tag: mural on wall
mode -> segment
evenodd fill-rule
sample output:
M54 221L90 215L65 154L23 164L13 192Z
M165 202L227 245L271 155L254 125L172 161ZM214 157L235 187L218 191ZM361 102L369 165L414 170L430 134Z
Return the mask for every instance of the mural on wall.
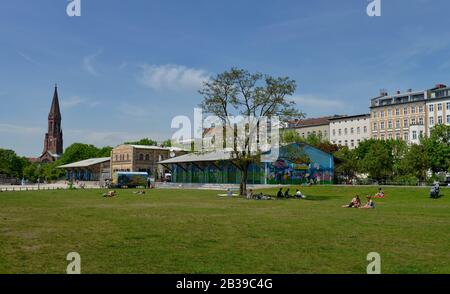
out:
M320 158L319 154L314 154L315 150L310 148L306 145L293 144L281 148L278 160L272 163L267 163L267 167L268 171L267 178L269 184L289 184L316 183L331 182L332 178L332 172L328 165L326 158Z

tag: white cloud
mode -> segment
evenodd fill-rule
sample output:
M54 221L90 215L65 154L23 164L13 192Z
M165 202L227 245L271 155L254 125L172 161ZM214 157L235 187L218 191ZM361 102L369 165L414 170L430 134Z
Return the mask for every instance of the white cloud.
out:
M43 128L28 126L23 126L7 124L0 123L0 134L6 134L27 135L31 135L42 134L46 132Z
M142 66L142 70L138 78L138 81L147 87L156 90L172 90L176 91L189 90L199 90L204 82L209 79L209 75L206 70L190 68L185 66L169 64L165 65L150 65L146 64Z
M94 76L98 76L99 75L94 65L95 60L102 52L100 49L97 53L87 56L86 55L83 59L83 68L89 73Z
M77 96L73 96L71 97L66 99L62 99L61 102L61 106L64 108L71 108L81 106L93 107L98 105L100 103L99 102Z

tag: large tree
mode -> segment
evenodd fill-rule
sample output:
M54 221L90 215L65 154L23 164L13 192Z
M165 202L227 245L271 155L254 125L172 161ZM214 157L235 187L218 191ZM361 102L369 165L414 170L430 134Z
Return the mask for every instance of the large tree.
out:
M231 70L221 73L204 83L203 88L199 91L203 98L201 105L204 112L214 115L220 119L224 132L224 138L230 137L229 130L231 130L233 139L232 150L232 158L233 164L241 171L240 188L240 194L245 195L248 175L248 169L250 165L258 160L261 150L252 150L254 147L254 136L262 126L263 118L271 119L276 116L282 120L288 118L297 117L301 115L296 106L294 101L287 100L296 90L296 82L286 77L277 77L277 78L259 73L251 73L245 70L236 68L232 68ZM244 124L246 135L241 139L237 134L237 124L229 118L238 115L252 117L256 122L256 128L247 126L251 124ZM225 139L223 144L227 145L227 139Z
M450 167L450 126L442 125L438 125L432 129L430 137L422 140L422 143L425 151L430 161L430 167L434 173L443 172L449 171Z
M17 156L15 152L11 150L1 149L0 150L0 174L8 176L17 178L22 177L22 171L24 167L25 167L27 163L25 159L18 156Z

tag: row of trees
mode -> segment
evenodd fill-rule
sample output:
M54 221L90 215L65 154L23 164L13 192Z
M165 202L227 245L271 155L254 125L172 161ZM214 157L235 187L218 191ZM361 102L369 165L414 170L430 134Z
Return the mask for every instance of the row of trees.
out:
M51 163L43 164L37 162L35 163L30 162L27 158L18 156L13 150L0 149L0 175L12 178L19 179L24 178L31 182L44 181L52 181L60 179L64 176L64 170L59 169L56 167L63 165L92 158L105 157L109 157L113 148L109 146L99 148L93 145L78 143L74 143L64 150L64 154L56 161ZM126 142L125 144L135 145L158 146L157 142L148 138L144 138L135 142ZM171 141L167 140L162 143L161 146L166 147L171 147Z
M420 139L420 144L415 144L409 145L405 142L400 140L392 140L384 141L371 139L361 142L357 149L351 150L347 147L334 145L324 140L320 137L316 135L312 135L307 138L302 138L294 131L289 131L283 134L283 141L286 143L297 142L304 142L314 146L326 152L331 153L335 156L335 171L337 180L341 182L350 182L357 179L361 179L363 175L367 176L367 180L381 182L390 182L415 185L419 182L431 182L439 179L441 173L450 172L450 126L438 125L432 131L430 137Z

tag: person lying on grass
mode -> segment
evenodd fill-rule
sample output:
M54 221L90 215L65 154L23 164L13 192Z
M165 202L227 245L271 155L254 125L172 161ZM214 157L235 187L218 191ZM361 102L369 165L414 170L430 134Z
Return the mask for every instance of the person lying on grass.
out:
M368 202L362 207L359 208L366 209L374 209L375 207L375 203L373 201L371 196L367 195L366 197Z
M108 191L107 193L103 194L103 197L115 197L116 195L116 191Z
M133 194L142 195L146 194L147 193L143 190L139 190L141 191L133 192Z
M344 205L341 207L346 208L360 208L361 206L361 201L359 197L359 195L356 195L352 200L349 205Z

